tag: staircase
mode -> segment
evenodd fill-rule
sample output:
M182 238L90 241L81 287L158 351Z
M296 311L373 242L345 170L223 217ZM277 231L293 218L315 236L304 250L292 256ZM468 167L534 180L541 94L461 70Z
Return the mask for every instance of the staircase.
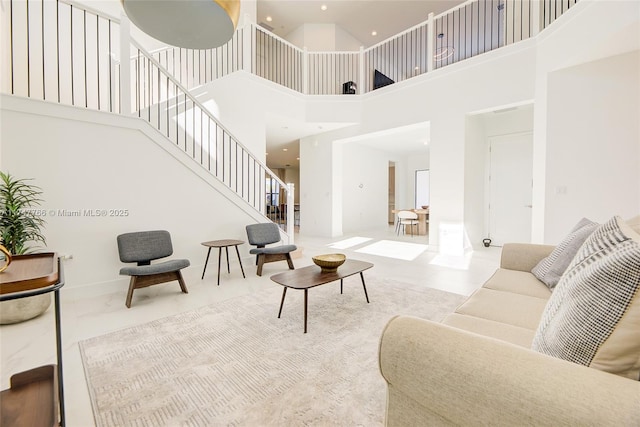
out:
M4 38L9 56L2 88L4 93L112 113L137 116L157 130L244 202L245 209L252 209L262 214L264 221L272 220L280 225L289 243L293 242L293 225L294 211L293 186L283 182L259 159L252 153L202 105L178 79L193 87L197 85L194 70L179 66L170 72L131 37L129 23L82 5L64 1L28 0L8 0L9 8L3 12L3 28L8 29L8 37ZM287 212L279 212L275 217L267 203L267 184L271 187L270 193L277 193L287 207Z
M399 82L534 36L574 5L577 0L470 0L424 22L374 46L355 52L307 52L252 23L240 27L228 43L216 49L197 50L168 47L150 53L132 37L136 30L126 21L69 0L7 0L2 12L3 47L2 93L122 115L134 115L146 122L183 151L199 166L233 192L246 208L260 213L265 221L272 220L280 224L292 244L294 225L293 185L286 184L228 130L190 91L241 69L305 95L340 95L345 82L358 82L356 94L365 94L376 89L375 74L383 74L389 82ZM266 201L274 192L278 194L277 200ZM277 205L287 205L284 213Z

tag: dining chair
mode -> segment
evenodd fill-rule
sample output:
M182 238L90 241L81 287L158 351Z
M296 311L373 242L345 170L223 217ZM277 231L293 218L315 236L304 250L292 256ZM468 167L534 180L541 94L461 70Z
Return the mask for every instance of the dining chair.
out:
M405 225L410 227L411 236L413 236L413 227L419 225L418 217L417 213L410 211L405 210L398 212L398 222L396 231L398 235L401 227L404 235L405 233Z

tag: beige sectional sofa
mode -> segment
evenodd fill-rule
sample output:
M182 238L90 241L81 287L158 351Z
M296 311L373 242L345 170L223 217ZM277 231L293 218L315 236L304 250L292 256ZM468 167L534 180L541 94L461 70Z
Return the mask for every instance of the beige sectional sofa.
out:
M640 381L630 379L535 352L530 347L551 291L530 272L539 261L551 253L553 246L529 244L508 244L503 247L500 267L490 279L441 323L403 316L396 317L389 322L382 335L379 352L380 370L388 385L386 419L387 426L488 425L520 426L525 425L574 426L640 426ZM640 340L640 333L634 338Z

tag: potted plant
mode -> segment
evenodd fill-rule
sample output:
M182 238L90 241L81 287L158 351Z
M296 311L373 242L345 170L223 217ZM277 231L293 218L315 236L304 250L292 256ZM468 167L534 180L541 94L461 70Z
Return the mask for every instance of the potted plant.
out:
M42 193L40 188L32 184L26 179L17 179L10 174L0 171L0 244L5 247L12 256L24 255L34 251L38 247L31 245L40 243L47 244L42 229L45 223L43 216L37 209L42 201L40 197ZM35 317L44 312L50 306L50 293L33 297L7 301L0 303L0 324L15 323Z

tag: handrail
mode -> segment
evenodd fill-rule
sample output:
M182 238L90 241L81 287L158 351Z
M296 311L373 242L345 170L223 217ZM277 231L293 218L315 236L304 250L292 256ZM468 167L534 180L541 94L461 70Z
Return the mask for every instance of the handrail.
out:
M120 19L110 14L103 11L100 11L84 4L79 3L72 0L55 0L57 1L87 12L88 12L106 19L110 20L115 23L120 24Z
M477 1L478 0L466 0L466 1L455 6L437 15L434 15L433 19L435 20L436 19L441 18L451 13L456 11L456 10L464 8L470 4L471 4Z
M293 241L293 215L284 214L281 204L291 199L293 188L286 184L229 131L184 85L167 70L135 40L131 40L129 45L138 52L132 72L135 79L135 109L139 117L146 120L221 183L254 209L279 225L288 236L289 242Z
M391 36L386 39L379 42L363 50L366 52L370 51L387 43L395 39L427 25L429 21L425 20L401 32ZM478 0L467 0L471 2Z
M286 45L291 48L298 50L302 53L304 49L302 49L292 43L270 31L260 25L256 23L252 23L251 26L252 26L256 29L258 29L266 33L271 37Z
M131 44L143 54L145 58L161 70L165 71L165 76L178 88L185 93L193 104L198 106L200 109L208 114L209 118L213 120L218 126L221 129L227 134L242 148L250 154L250 150L239 141L225 126L220 123L218 119L209 112L208 108L203 105L197 98L191 95L189 90L185 87L176 79L157 61L135 40L131 39ZM269 171L271 171L266 164L259 159L252 156L258 164ZM274 174L274 178L281 186L286 187L286 184L282 181Z

